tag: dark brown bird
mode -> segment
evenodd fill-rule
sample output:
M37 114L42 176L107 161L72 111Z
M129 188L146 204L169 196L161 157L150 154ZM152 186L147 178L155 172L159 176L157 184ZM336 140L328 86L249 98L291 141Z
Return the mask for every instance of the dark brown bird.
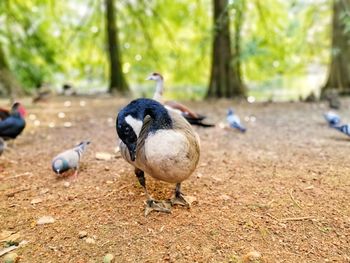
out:
M205 127L213 127L216 125L212 124L208 124L203 122L203 121L206 117L206 116L198 114L191 110L186 106L182 104L175 101L163 101L164 83L164 79L162 75L158 73L153 73L146 79L148 80L152 80L156 81L156 89L154 94L153 99L161 103L168 109L170 109L182 115L190 124Z
M11 139L15 139L22 132L25 127L26 123L25 122L24 117L26 113L25 109L19 102L15 102L12 107L10 111L8 111L5 109L1 109L0 112L0 137L6 140Z

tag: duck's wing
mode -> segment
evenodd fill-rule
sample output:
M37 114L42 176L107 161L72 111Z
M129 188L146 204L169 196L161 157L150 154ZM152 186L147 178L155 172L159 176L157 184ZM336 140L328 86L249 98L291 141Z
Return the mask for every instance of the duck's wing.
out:
M145 141L149 133L150 126L152 123L152 119L151 117L147 115L144 119L142 127L138 138L137 145L136 159L138 163L146 163L147 159L146 158L144 144L145 146Z

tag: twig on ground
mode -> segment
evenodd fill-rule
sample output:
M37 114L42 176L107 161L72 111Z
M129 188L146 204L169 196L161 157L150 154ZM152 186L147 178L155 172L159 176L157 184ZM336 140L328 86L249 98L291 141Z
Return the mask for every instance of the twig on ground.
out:
M296 221L311 220L315 218L313 216L297 217L283 218L279 219L272 215L268 213L266 213L266 215L279 222L294 221Z
M296 221L311 220L315 218L312 216L306 216L304 217L299 217L287 218L283 218L279 220L281 221Z
M18 246L14 245L3 249L1 250L0 251L0 256L2 256L13 250L14 250L28 243L28 241L24 240L20 242Z
M116 192L119 192L124 189L127 188L128 185L125 185L121 187L116 190Z
M279 219L268 213L266 213L268 216L277 221L281 221Z
M22 192L30 190L32 188L23 188L25 189L20 189L6 194L7 197L12 197L16 194Z
M302 209L302 208L295 199L293 195L293 189L291 189L289 193L290 196L293 202L301 209Z
M220 229L225 231L228 232L236 232L236 230L232 230L221 227L220 228Z
M31 172L27 172L20 174L9 177L5 177L5 181L7 179L13 179L24 176L28 176L29 177L33 175Z

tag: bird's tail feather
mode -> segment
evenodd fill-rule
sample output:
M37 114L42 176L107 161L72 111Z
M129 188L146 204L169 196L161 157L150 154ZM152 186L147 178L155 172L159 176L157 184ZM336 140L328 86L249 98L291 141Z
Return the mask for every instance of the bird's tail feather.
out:
M204 116L200 116L200 118L197 118L185 117L188 122L192 125L195 125L207 128L212 127L216 126L214 125L216 124L210 124L204 123L202 122L205 117L203 119L202 117Z

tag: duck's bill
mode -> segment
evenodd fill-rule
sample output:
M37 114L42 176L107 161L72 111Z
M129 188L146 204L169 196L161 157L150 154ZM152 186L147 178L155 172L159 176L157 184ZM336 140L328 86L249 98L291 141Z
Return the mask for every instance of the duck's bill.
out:
M131 160L131 161L135 161L136 157L136 144L131 144L127 145L129 152Z

